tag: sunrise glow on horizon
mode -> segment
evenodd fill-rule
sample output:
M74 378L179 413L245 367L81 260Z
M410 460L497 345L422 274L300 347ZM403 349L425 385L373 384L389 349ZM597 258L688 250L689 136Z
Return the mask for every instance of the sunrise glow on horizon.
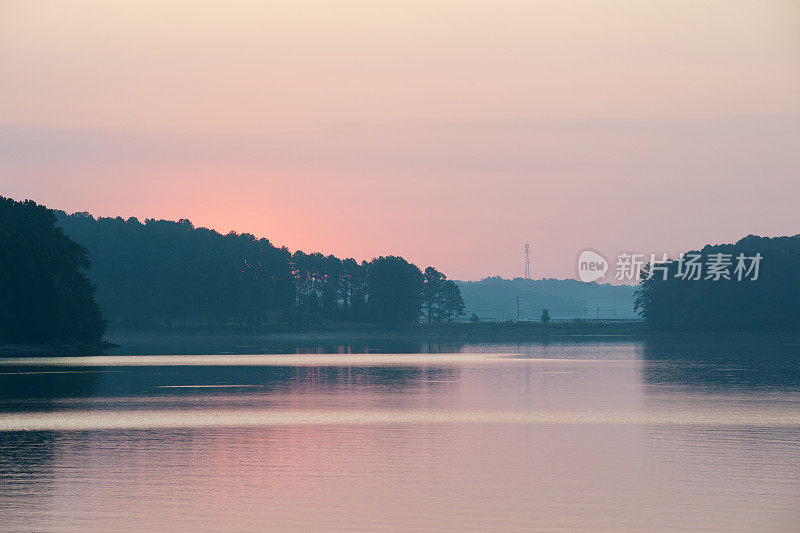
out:
M769 2L561 2L273 1L138 2L126 3L80 0L35 3L13 0L0 5L0 192L15 199L31 198L51 208L110 216L191 220L197 226L255 234L289 248L368 260L379 255L398 254L423 267L434 265L453 279L522 275L522 245L529 240L534 250L533 277L574 278L576 256L587 247L611 255L624 251L675 253L710 243L733 242L750 233L769 236L797 234L800 157L800 3L793 0Z

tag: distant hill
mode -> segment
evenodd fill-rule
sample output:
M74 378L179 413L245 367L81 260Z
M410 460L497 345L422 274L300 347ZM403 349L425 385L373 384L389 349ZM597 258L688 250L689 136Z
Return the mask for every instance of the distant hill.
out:
M482 320L517 320L517 297L519 297L520 320L537 320L541 317L542 309L548 309L551 318L557 319L572 318L597 318L599 309L599 318L638 318L634 311L634 296L635 286L587 283L569 279L563 280L551 279L533 280L518 278L511 280L495 277L491 277L478 281L455 281L462 293L467 318L474 312Z

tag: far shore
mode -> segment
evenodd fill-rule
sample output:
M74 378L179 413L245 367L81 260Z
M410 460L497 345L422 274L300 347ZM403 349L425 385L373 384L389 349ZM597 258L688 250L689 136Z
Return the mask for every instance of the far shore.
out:
M6 343L0 342L0 357L29 356L48 356L52 355L65 356L74 356L97 355L102 354L104 350L117 346L106 339L96 344L77 343L68 341L62 342L40 343Z
M258 339L266 341L307 343L317 341L332 342L362 342L366 340L401 340L427 342L472 342L476 343L509 342L614 342L640 340L670 340L708 342L762 342L767 339L792 342L800 340L800 335L764 333L720 333L674 334L651 332L643 322L595 323L577 321L546 324L539 322L408 324L402 325L358 324L307 324L303 325L269 324L256 331L234 327L161 327L141 329L110 329L97 346L71 342L30 344L17 344L0 343L0 357L66 355L100 355L120 345L144 340L193 341L207 339Z
M177 340L181 338L191 339L215 337L226 338L258 338L277 341L350 340L363 340L368 339L438 341L506 342L543 339L615 340L641 338L648 335L646 324L641 322L603 323L580 322L545 323L537 322L467 323L429 323L388 325L384 324L341 323L299 324L267 324L256 330L233 326L221 327L162 327L142 329L110 329L105 338L114 342L118 339L137 337L161 337Z

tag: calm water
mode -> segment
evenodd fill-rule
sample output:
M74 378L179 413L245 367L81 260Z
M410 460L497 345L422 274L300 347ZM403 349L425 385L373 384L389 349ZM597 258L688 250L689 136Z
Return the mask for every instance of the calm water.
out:
M438 344L390 341L285 340L281 342L246 339L117 339L123 345L107 357L0 359L0 531L170 530L344 530L475 531L596 530L800 531L800 346L787 342L637 342L493 344Z

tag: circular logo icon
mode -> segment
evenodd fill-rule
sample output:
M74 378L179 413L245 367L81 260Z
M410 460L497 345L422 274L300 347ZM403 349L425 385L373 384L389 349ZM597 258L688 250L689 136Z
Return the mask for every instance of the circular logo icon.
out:
M585 250L580 253L578 260L578 271L579 279L584 282L593 282L603 277L608 269L608 263L604 257L593 251L589 250Z

